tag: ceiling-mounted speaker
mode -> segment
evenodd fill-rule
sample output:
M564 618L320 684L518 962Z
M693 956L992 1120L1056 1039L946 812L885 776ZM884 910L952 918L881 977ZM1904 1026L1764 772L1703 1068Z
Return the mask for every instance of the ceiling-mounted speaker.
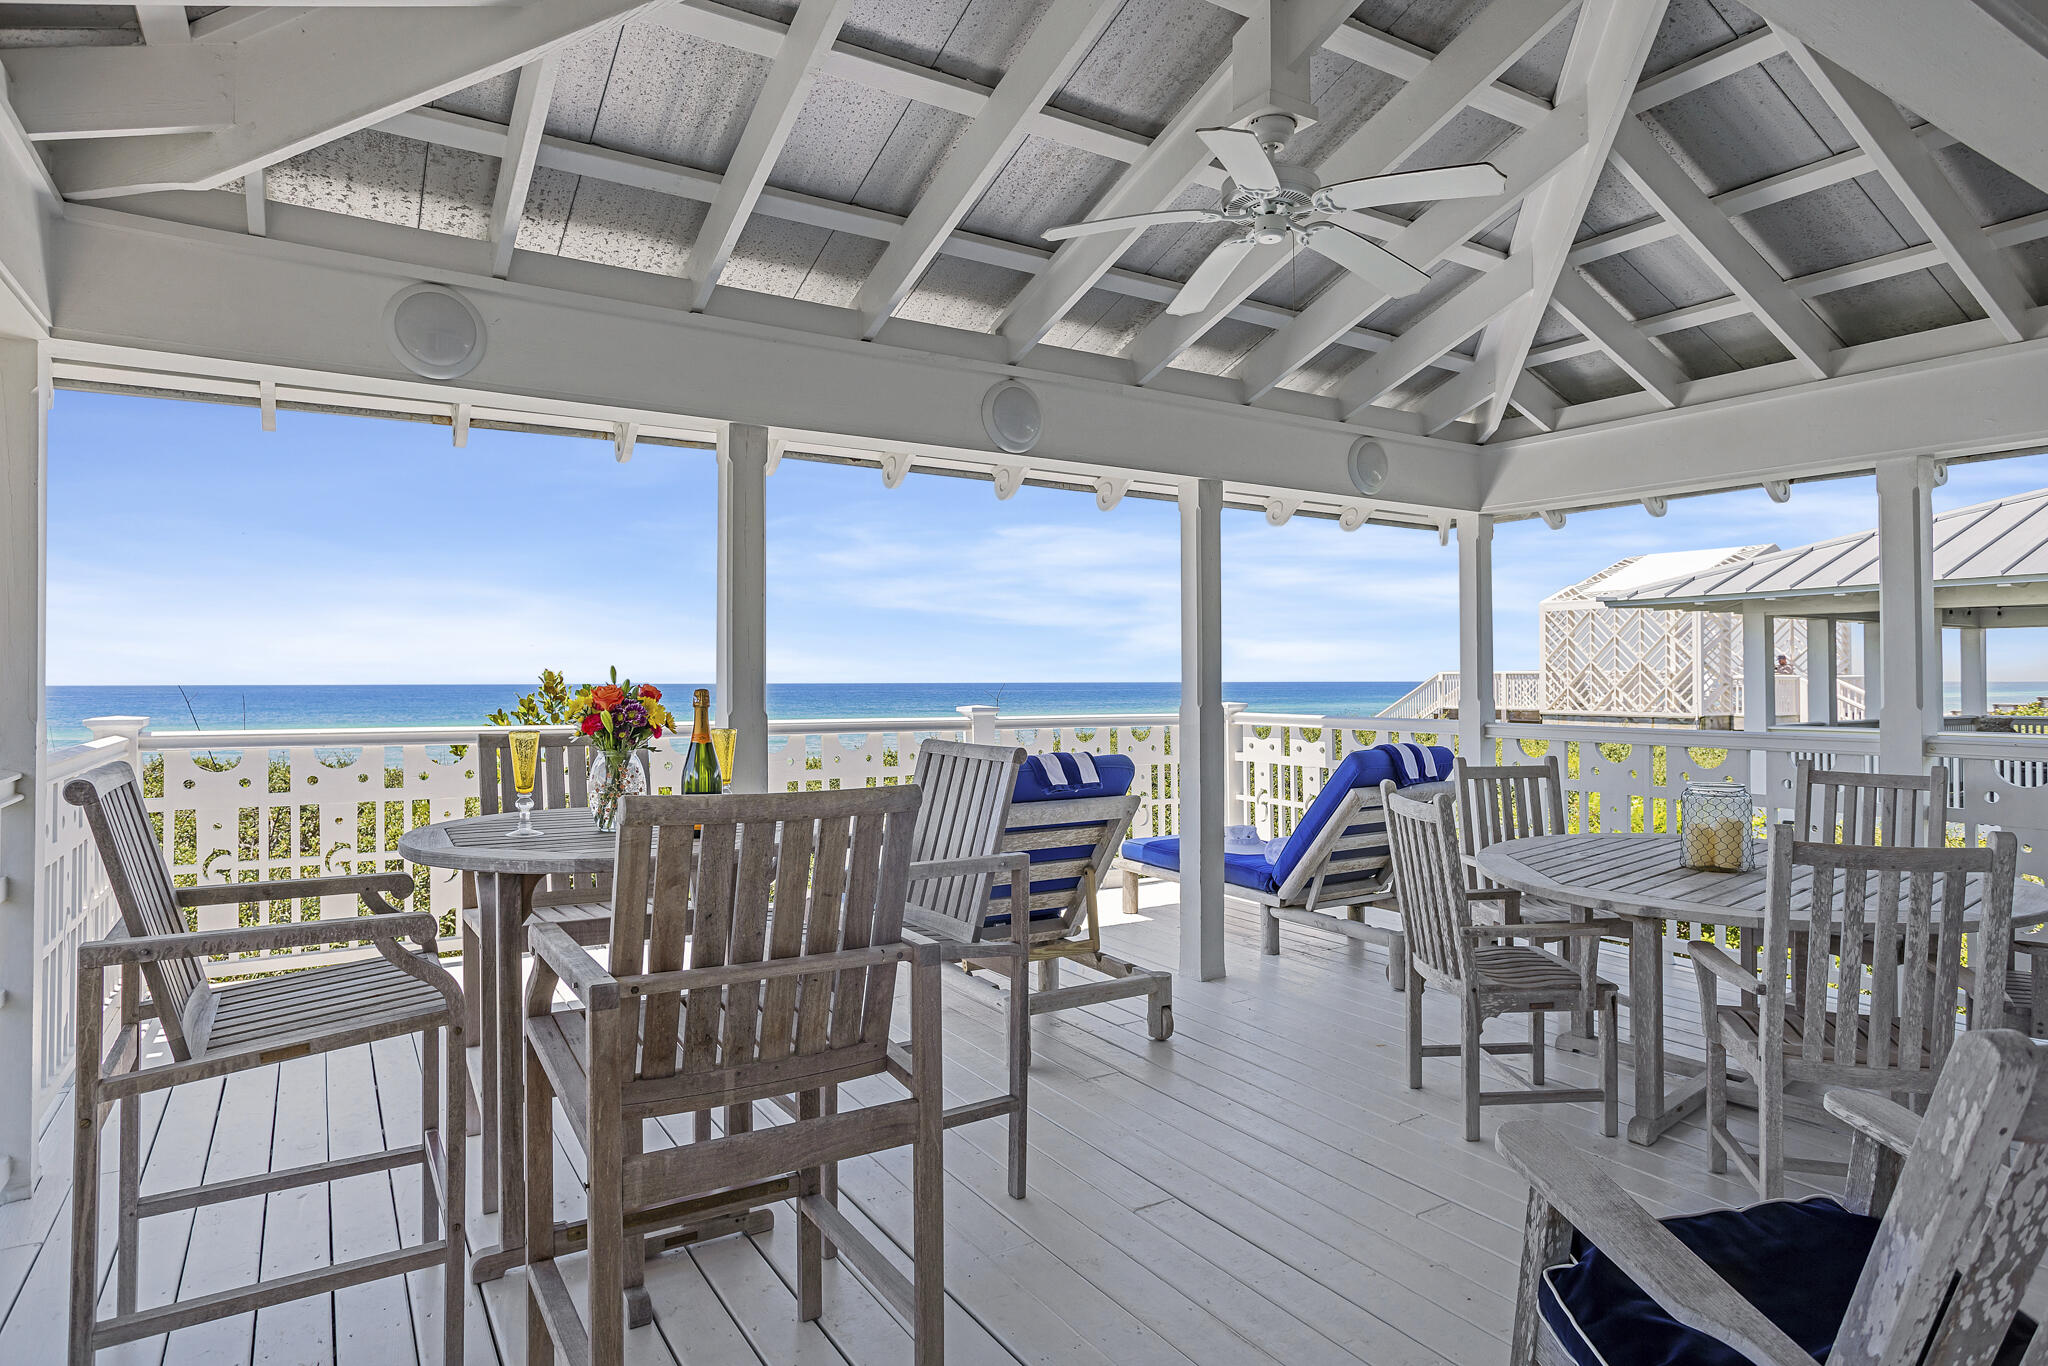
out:
M986 433L996 448L1006 453L1021 454L1031 451L1040 439L1042 428L1042 414L1037 396L1027 385L1015 380L1005 380L992 387L985 395L982 406L982 417Z
M441 380L457 379L473 370L484 356L486 337L483 319L477 309L461 294L443 285L420 283L399 291L388 304L383 315L387 340L396 358L410 371L425 378Z
M1388 456L1381 443L1370 438L1359 438L1351 447L1348 458L1349 477L1356 490L1362 495L1370 497L1379 493L1385 484L1389 468Z

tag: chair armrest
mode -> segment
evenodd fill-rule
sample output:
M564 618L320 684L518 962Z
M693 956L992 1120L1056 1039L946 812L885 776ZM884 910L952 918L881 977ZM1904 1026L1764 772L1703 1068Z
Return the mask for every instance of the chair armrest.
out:
M372 900L373 893L408 899L416 889L411 873L395 872L356 873L314 878L277 880L265 882L212 884L174 889L175 903L182 908L272 900L283 900L342 894L357 894L374 913L391 913L391 906Z
M1757 976L1734 961L1718 946L1708 941L1696 940L1690 944L1689 950L1704 987L1706 974L1731 984L1746 994L1758 994L1765 989L1764 983Z
M587 1009L608 1010L617 1009L620 998L619 984L584 946L576 944L557 924L539 923L528 925L528 944L531 951L563 984L567 985Z
M949 859L914 861L909 865L909 877L912 882L943 877L982 874L1010 874L1013 878L1021 871L1028 878L1029 854L1024 852L1004 853Z
M340 944L365 940L392 941L415 937L432 944L439 930L434 916L426 911L340 917L330 920L242 927L157 936L111 938L82 944L79 949L79 966L101 968L123 963L141 963L176 957L195 957Z
M1497 1151L1530 1181L1535 1196L1545 1201L1611 1259L1675 1320L1718 1340L1763 1366L1812 1366L1812 1358L1603 1173L1584 1159L1568 1137L1541 1121L1504 1122L1497 1133Z
M1917 1138L1922 1118L1895 1102L1875 1093L1843 1089L1829 1089L1822 1098L1826 1109L1854 1131L1901 1155L1908 1152Z

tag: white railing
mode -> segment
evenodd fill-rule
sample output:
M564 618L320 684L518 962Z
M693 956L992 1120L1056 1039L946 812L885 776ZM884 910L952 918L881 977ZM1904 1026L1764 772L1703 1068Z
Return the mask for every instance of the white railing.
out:
M1427 719L1439 717L1446 711L1459 706L1462 691L1461 674L1451 669L1432 675L1379 713L1378 718ZM1540 671L1502 671L1495 674L1495 707L1498 712L1519 711L1540 711L1542 707L1543 677Z
M108 933L115 913L105 874L92 845L82 810L62 800L63 785L78 773L118 758L133 758L132 739L116 733L48 754L39 776L39 800L36 813L39 848L34 903L36 926L33 1042L34 1114L41 1119L71 1075L75 1052L77 998L76 955L80 944Z
M1960 823L1963 839L1973 843L1988 829L2008 830L2019 838L2021 873L2048 879L2048 734L1956 733L1939 734L1930 741L1930 753L1951 768L1950 798L1953 818Z
M1455 729L1450 723L1422 721L1407 726L1408 718L1316 716L1245 711L1234 717L1233 797L1239 808L1232 816L1237 823L1254 824L1267 839L1291 833L1307 806L1315 800L1331 770L1354 750L1397 741L1410 741L1456 748Z

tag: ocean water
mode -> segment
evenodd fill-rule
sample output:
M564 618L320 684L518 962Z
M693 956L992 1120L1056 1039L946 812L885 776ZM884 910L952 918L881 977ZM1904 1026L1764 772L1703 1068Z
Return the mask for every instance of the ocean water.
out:
M331 726L423 726L476 724L495 709L509 708L532 684L497 685L163 685L51 686L48 690L48 742L57 746L89 738L84 718L113 715L146 716L155 729L274 729ZM1148 713L1175 711L1180 703L1178 682L1040 683L1015 684L941 683L770 684L767 699L771 718L953 717L962 705L994 705L1013 715ZM1372 716L1416 686L1407 680L1358 682L1254 682L1225 684L1225 697L1258 710ZM659 684L671 706L685 701L696 683Z
M84 718L113 715L147 716L155 729L274 729L332 726L425 726L478 724L492 710L510 707L531 684L495 685L159 685L51 686L48 691L48 743L59 746L88 738ZM1176 682L1076 683L1033 682L1016 684L934 683L770 684L767 699L771 718L828 719L883 717L952 717L960 705L992 705L1011 715L1154 713L1178 710L1179 686ZM1226 682L1225 698L1262 711L1372 717L1416 686L1411 680L1351 682ZM1990 684L1990 700L1996 705L2030 702L2048 693L2048 682L2008 681ZM693 683L659 684L672 704L686 700ZM1948 684L1947 707L1958 707L1958 687Z

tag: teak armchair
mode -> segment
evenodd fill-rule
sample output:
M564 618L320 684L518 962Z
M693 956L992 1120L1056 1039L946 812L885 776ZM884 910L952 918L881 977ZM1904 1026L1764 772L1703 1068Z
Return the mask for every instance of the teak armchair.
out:
M1822 1349L1839 1366L1988 1366L1995 1361L2042 1361L2044 1343L2017 1307L2048 1242L2042 1175L2048 1168L2048 1088L2039 1084L2047 1052L2013 1031L1986 1031L1959 1038L1923 1118L1891 1100L1859 1091L1829 1091L1825 1107L1853 1132L1846 1201L1784 1202L1662 1221L1652 1218L1567 1136L1538 1121L1504 1123L1497 1148L1531 1183L1509 1366L1566 1366L1635 1354L1654 1360L1744 1359L1762 1366L1810 1366Z
M455 980L437 961L437 923L429 913L407 913L387 898L411 896L412 875L393 872L179 888L174 886L130 765L115 761L66 782L63 797L84 812L123 921L113 936L79 946L69 1359L73 1366L91 1366L96 1350L248 1311L436 1265L443 1267L443 1360L461 1362L464 1312L464 1113L462 1000ZM140 1192L139 1097L151 1091L407 1034L420 1035L423 1141L418 1145L145 1195ZM423 1243L138 1312L139 1222L153 1216L414 1165L422 1167ZM191 932L184 917L188 907L355 894L371 914L328 920ZM213 987L203 960L209 956L357 943L374 944L376 956ZM115 1317L98 1319L99 1135L109 1108L120 1108ZM112 1047L102 1051L104 976L119 973L120 1025ZM155 1019L172 1062L143 1067L142 1029ZM449 1038L445 1117L437 1112L443 1030Z
M1843 1164L1786 1156L1783 1123L1792 1109L1825 1122L1825 1113L1789 1093L1792 1086L1853 1086L1891 1094L1928 1095L1956 1041L1955 1008L1964 979L1962 944L1972 877L1979 879L1974 981L1986 999L2002 999L2018 845L2012 833L1994 832L1986 848L1956 849L1799 842L1793 824L1780 823L1770 831L1767 904L1759 972L1744 968L1711 942L1691 945L1708 1045L1706 1106L1710 1171L1723 1172L1730 1157L1766 1200L1781 1196L1786 1169L1839 1172ZM1748 1151L1727 1124L1727 1073L1730 1065L1756 1082L1759 1148ZM1792 909L1796 886L1812 885L1806 920L1794 923ZM1726 983L1742 994L1734 1005L1719 1001L1718 985Z
M920 788L905 786L755 795L625 797L618 817L614 932L605 964L555 926L533 926L534 967L526 1000L528 1360L538 1366L556 1357L611 1366L623 1357L628 1287L641 1284L647 1234L794 1199L797 1215L797 1307L802 1320L822 1314L822 1260L827 1239L910 1322L918 1366L938 1366L944 1355L940 957L936 946L905 943L901 924ZM833 1163L900 1145L913 1148L913 1276L907 1277L836 1208L825 1184ZM588 1161L588 1313L580 1317L556 1259L552 1148L557 1098ZM794 1122L757 1131L729 1108L725 1135L710 1137L709 1112L794 1094L799 1098ZM695 1141L645 1152L645 1120L684 1115L701 1117ZM886 1073L910 1094L839 1111L838 1087ZM911 966L910 1047L889 1040L898 966ZM573 1007L553 1007L558 983L576 997Z

